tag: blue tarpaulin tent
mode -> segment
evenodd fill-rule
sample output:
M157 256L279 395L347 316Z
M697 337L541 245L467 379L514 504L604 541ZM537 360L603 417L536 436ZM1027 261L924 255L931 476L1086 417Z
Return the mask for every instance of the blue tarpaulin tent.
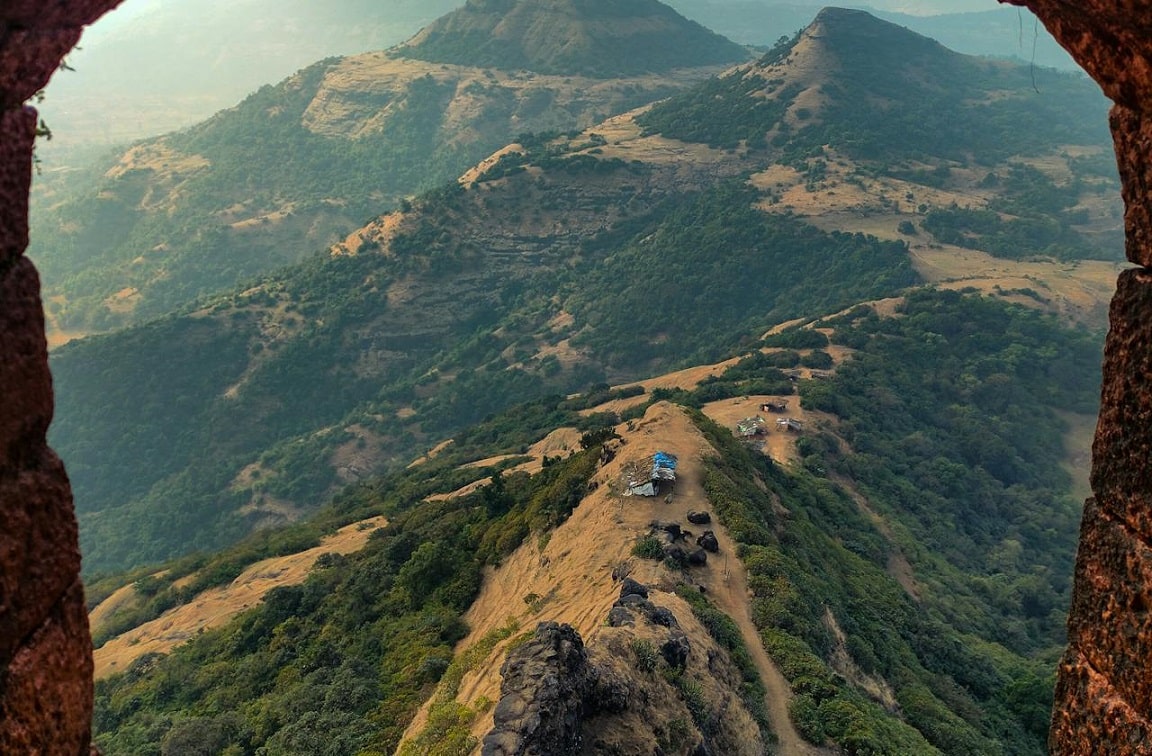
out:
M671 455L659 450L653 457L653 464L651 478L654 480L665 480L674 481L676 477L675 472L677 464L677 459L675 455Z

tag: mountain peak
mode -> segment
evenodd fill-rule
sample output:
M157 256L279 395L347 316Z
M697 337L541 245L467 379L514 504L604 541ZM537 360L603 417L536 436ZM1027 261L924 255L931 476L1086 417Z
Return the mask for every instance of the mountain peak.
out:
M853 24L870 23L887 24L866 11L858 9L853 9L831 6L826 6L818 12L813 22L815 24L840 24L849 23Z
M689 20L657 0L470 0L462 7L427 26L400 49L401 55L434 62L505 69L523 69L545 74L562 75L579 74L607 78L666 71L671 69L736 63L748 58L745 49Z
M839 58L855 58L861 53L871 58L878 56L888 63L898 64L901 59L927 55L954 58L965 57L948 49L936 41L897 24L879 18L865 11L836 7L825 7L817 15L813 21L802 33L803 37L820 41L824 48L834 50Z

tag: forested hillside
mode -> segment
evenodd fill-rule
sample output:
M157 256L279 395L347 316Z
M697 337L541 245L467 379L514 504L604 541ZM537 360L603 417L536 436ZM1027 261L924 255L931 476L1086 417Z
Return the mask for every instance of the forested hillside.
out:
M684 464L683 477L698 476L711 508L738 543L753 595L751 611L764 645L791 685L790 717L805 740L854 752L884 754L1042 754L1079 514L1059 442L1068 412L1094 411L1098 341L1029 309L970 294L921 289L886 316L869 305L769 339L768 344L810 344L800 351L848 349L829 378L800 380L799 399L810 412L825 413L796 442L798 461L783 465L740 442L705 415L750 391L790 385L779 371L801 357L778 346L752 354L693 391L651 392L619 417L597 405L613 395L542 399L476 425L429 462L348 490L309 524L253 539L214 559L184 560L136 585L147 599L127 626L189 601L208 585L225 583L258 558L301 549L338 526L383 513L390 521L357 553L326 558L299 587L277 589L226 627L199 635L167 656L143 655L125 672L97 684L97 742L113 754L183 753L206 742L227 753L384 753L394 749L408 721L439 681L454 691L477 664L499 664L506 637L529 637L515 617L549 617L548 597L526 596L503 630L472 649L452 648L469 630L460 619L478 592L484 565L502 563L521 545L582 536L562 529L575 510L618 506L589 492L608 485L600 445L619 433L627 449L657 428L646 408L666 400L680 403L697 424L709 451ZM512 451L564 424L583 428L582 451L552 460L534 477L459 464ZM669 561L659 568L664 592L676 586L738 658L736 627L692 586L722 567L688 568ZM437 708L440 728L422 742L429 753L468 753L470 727L492 701L451 706L453 691ZM428 494L453 491L472 479L488 482L472 493L445 499ZM590 552L583 581L609 569ZM648 553L642 531L623 535L637 540L636 560ZM685 701L692 701L693 684L677 683ZM643 656L633 656L636 676L644 675ZM118 583L94 586L95 599Z
M583 131L523 137L450 184L409 201L332 246L331 254L200 302L192 311L58 349L54 356L59 406L53 439L73 475L89 574L221 546L253 528L288 521L315 509L342 486L394 469L460 429L527 398L627 380L722 357L788 319L818 317L864 301L890 297L925 279L960 288L969 280L986 292L1096 324L1099 308L1088 283L1114 276L1114 266L1089 260L1114 257L1115 209L1100 198L1114 180L1078 111L1064 115L1035 97L1020 69L970 60L890 25L847 11L829 11L801 37L783 44L763 60L642 114L616 117ZM852 122L838 100L898 98L918 69L938 72L941 108L953 86L958 119L981 96L990 115L1032 108L1052 122L1025 142L1001 118L964 116L974 132L959 149L925 139L880 144L865 118ZM1048 83L1088 111L1105 105L1081 96L1081 81L1056 77ZM944 221L990 214L1000 223L979 232ZM718 123L738 124L740 132L709 147L708 129ZM855 68L870 44L891 67ZM968 71L1006 71L977 86L960 82ZM885 50L902 44L912 50L903 65Z
M219 299L195 317L173 317L57 350L54 365L60 400L54 439L69 465L84 531L86 570L102 570L165 558L178 550L218 548L277 511L280 501L309 510L337 485L369 472L326 463L367 448L369 464L388 466L526 396L567 390L613 378L640 377L648 366L674 366L717 357L775 322L895 293L915 280L902 243L826 233L751 209L752 191L725 186L698 197L665 201L621 235L584 243L580 262L561 254L490 268L460 247L415 249L392 258L368 254L317 261L245 293ZM435 239L458 213L471 211L456 192L435 199L434 227L417 232ZM667 285L657 297L640 271L658 266L665 272ZM389 305L402 287L419 294L400 312ZM731 251L708 265L697 258L705 247ZM556 328L549 324L561 312L570 312L574 323ZM569 351L549 354L548 345L566 340ZM139 363L134 356L148 350L152 358ZM432 269L413 281L411 270ZM117 427L116 438L100 433Z
M597 39L596 48L569 51L570 71L513 62L462 60L449 66L414 59L410 47L319 61L276 85L265 85L233 107L182 131L144 141L92 169L70 177L67 187L38 199L31 253L43 274L50 331L62 336L106 331L159 316L320 251L406 197L450 181L485 156L526 132L564 131L587 127L607 117L661 99L748 57L744 49L705 30L653 0L644 9L660 18L660 35L702 37L712 51L702 55L680 46L658 66L634 70L623 64L632 59L630 39L603 35L592 8L574 7L567 14L573 35ZM530 23L503 40L535 48L551 44L548 27ZM471 50L475 41L468 28L453 27L438 35L439 42ZM506 16L518 15L517 2L501 8ZM592 78L583 71L595 62Z

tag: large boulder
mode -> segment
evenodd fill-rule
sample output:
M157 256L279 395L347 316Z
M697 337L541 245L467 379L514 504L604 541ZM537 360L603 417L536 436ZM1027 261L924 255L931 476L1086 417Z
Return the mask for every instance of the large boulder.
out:
M622 582L620 593L620 598L632 595L638 596L647 600L649 594L646 587L632 578L625 578Z
M594 699L599 675L589 663L583 641L577 632L569 625L546 622L539 625L533 638L510 653L502 666L501 696L494 711L494 727L483 740L482 751L483 756L563 756L580 752L582 719L594 708L587 701Z

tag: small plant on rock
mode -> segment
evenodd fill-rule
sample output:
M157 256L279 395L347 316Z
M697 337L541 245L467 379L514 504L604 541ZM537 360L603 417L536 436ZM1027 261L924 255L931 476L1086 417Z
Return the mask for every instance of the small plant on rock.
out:
M645 639L634 639L631 643L631 648L636 657L636 668L644 672L651 672L655 670L657 666L659 658L659 654L655 645L652 641Z

